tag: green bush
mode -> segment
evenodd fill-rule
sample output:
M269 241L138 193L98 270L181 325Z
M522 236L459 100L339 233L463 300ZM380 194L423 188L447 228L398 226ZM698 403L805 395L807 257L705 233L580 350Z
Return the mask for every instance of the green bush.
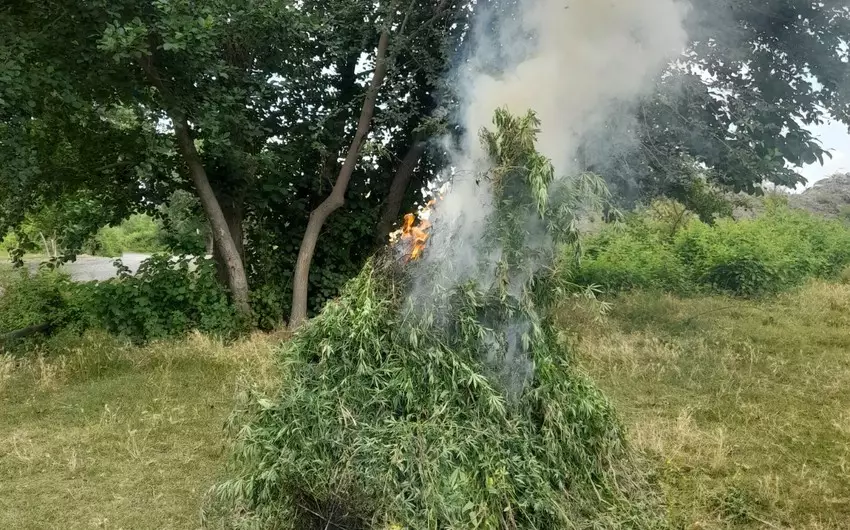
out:
M226 292L218 282L212 260L182 258L170 259L166 256L155 256L142 264L134 276L116 260L119 270L118 277L102 282L75 283L64 273L44 267L33 274L26 269L11 271L0 276L0 335L23 328L45 325L45 332L78 333L95 326L138 343L179 335L195 330L230 338L242 331L248 323L240 319L228 299ZM17 350L26 351L33 343L32 339L16 346ZM39 335L34 343L42 344Z
M762 261L751 258L740 258L727 261L714 266L704 275L704 282L718 291L741 296L753 296L766 293L778 288L780 279L777 270Z
M262 285L252 289L250 295L250 303L253 311L257 318L257 327L262 330L269 331L279 328L285 323L285 318L284 309L290 301L280 289L266 285Z
M142 342L179 335L195 329L204 332L228 337L237 333L245 323L241 322L229 301L225 290L217 281L213 261L201 258L193 260L185 257L171 259L164 255L157 255L143 262L134 276L116 260L119 270L118 277L107 281L89 284L87 288L96 321L108 331L138 342Z
M21 338L0 341L0 351L13 351L17 353L23 353L37 346L45 344L45 338L51 334L63 330L73 334L82 331L91 324L89 309L84 292L63 273L43 267L34 274L27 269L16 270L0 276L0 335L32 327L39 327L39 331Z
M18 247L18 241L17 236L11 231L0 240L0 260L4 259L8 256L2 255Z
M65 320L66 294L69 281L68 277L55 271L42 270L33 275L25 268L5 276L0 283L0 334L31 326L44 324L55 325Z
M672 248L653 232L640 233L634 230L607 233L594 240L586 252L582 267L579 274L579 283L602 285L606 290L622 291L640 287L645 288L662 289L668 286L683 288L685 281L684 268L677 259Z
M91 246L94 254L113 257L121 255L125 252L153 253L163 250L163 233L160 223L149 216L142 214L137 214L130 217L118 226L109 226L101 228L95 236Z
M626 226L608 228L588 242L586 257L576 275L578 283L599 285L612 292L636 288L664 290L685 293L711 291L743 296L753 296L773 293L796 286L813 277L836 278L850 262L850 228L838 221L826 220L776 202L768 202L766 211L756 219L736 221L722 218L711 226L691 217L671 231L669 222L660 222L655 206L633 215L626 221Z

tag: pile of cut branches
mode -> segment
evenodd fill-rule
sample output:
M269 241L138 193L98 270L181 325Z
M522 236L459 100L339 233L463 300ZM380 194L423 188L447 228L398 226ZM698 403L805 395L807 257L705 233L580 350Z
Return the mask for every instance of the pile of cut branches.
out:
M273 398L253 397L236 441L236 477L216 487L218 506L226 511L228 525L265 528L426 529L474 529L651 528L660 524L653 494L631 464L620 426L604 396L573 367L530 284L517 291L507 282L493 281L485 287L474 281L435 291L427 303L409 304L408 291L424 264L403 265L388 252L372 259L319 316L299 330L278 352L283 371L281 391ZM496 119L497 131L486 136L495 168L514 168L498 172L493 194L511 189L510 208L518 222L524 222L523 207L546 216L552 168L534 152L535 115L517 119L503 111ZM518 266L524 252L504 252L498 271L509 276ZM495 221L494 238L501 233L519 234L507 214ZM509 161L498 156L500 146L516 150ZM518 133L531 136L512 142L506 141ZM518 184L542 177L543 183Z

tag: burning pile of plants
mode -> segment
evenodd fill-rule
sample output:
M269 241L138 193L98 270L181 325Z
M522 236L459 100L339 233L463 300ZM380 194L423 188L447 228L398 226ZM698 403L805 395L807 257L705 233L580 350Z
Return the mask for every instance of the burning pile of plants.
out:
M660 523L654 496L630 463L620 426L604 396L576 370L546 315L553 284L540 288L555 242L574 242L575 216L588 197L598 201L604 187L592 178L555 180L552 166L534 147L538 124L533 112L521 118L499 110L493 131L481 132L490 169L480 178L494 201L482 243L498 247L496 267L481 261L482 276L446 286L442 268L433 266L427 234L445 227L438 214L424 227L408 217L396 245L371 260L335 300L279 350L283 383L275 398L252 397L236 442L236 476L215 488L220 507L225 505L228 526L303 529L471 529L652 528ZM547 237L529 236L538 227Z

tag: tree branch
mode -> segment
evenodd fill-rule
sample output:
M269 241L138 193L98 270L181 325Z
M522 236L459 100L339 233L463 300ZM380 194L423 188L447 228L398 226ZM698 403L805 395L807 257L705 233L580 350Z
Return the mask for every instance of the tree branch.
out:
M412 0L406 12L402 23L399 29L398 34L400 36L404 34L405 29L410 17L410 15L413 10L416 0Z
M378 93L384 81L388 68L387 52L389 44L389 29L384 29L380 36L373 76L363 104L355 135L331 193L311 214L306 228L297 260L293 277L293 295L290 319L290 327L296 329L306 319L310 268L318 239L325 222L332 213L344 205L346 192L353 172L358 161L363 144L371 126L371 122L374 115Z
M449 12L445 9L448 5L448 0L441 0L437 6L435 10L435 14L427 21L423 24L419 26L420 27L409 36L413 37L424 29L432 25L436 22L446 14Z

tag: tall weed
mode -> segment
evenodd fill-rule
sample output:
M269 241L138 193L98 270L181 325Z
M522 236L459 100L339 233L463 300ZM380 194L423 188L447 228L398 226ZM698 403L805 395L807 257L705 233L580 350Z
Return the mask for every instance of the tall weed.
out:
M655 528L663 526L656 493L623 444L623 433L609 403L587 378L571 367L567 354L548 323L524 333L522 354L531 357L533 374L525 388L510 389L508 375L495 372L481 352L499 356L499 333L483 328L482 319L498 317L502 298L467 285L446 295L446 299L406 314L402 309L410 279L392 258L370 263L319 316L303 326L277 353L284 379L275 395L252 394L233 418L235 460L230 479L213 489L205 514L213 523L240 528L404 528L412 530L439 528L577 528ZM506 358L503 367L517 367Z

